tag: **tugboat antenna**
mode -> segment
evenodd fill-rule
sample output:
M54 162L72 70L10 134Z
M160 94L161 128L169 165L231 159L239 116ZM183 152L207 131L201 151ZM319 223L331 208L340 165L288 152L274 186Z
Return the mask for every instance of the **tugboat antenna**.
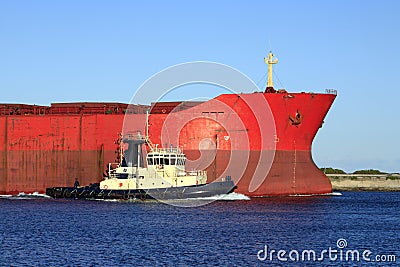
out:
M154 151L154 146L149 137L149 110L146 110L146 126L145 141L148 146L149 146L150 150L150 151Z
M146 110L146 130L145 139L147 140L149 137L149 110Z

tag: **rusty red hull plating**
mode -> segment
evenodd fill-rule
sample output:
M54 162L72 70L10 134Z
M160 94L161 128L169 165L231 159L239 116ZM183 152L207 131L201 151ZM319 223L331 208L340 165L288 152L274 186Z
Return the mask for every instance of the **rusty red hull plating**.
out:
M304 194L322 194L331 192L332 188L328 179L317 167L313 161L311 153L312 142L337 94L291 93L277 93L231 94L222 95L204 103L158 103L152 107L148 120L149 136L153 144L181 146L188 158L188 168L207 168L209 180L216 180L227 175L231 176L238 186L237 191L250 196L266 196ZM81 184L88 184L101 181L108 163L116 161L118 145L115 143L121 131L126 134L145 133L146 123L145 106L137 106L118 103L67 103L65 104L53 104L49 107L13 104L0 104L0 194L16 194L20 192L45 192L46 187L61 186L71 186L77 176Z

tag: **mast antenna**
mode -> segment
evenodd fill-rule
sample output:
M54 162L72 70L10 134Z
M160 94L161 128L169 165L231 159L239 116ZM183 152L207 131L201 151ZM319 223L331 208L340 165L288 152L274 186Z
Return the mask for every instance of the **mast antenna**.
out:
M148 110L146 110L146 126L145 141L146 143L149 147L151 151L154 151L154 146L149 137L149 115L150 111Z

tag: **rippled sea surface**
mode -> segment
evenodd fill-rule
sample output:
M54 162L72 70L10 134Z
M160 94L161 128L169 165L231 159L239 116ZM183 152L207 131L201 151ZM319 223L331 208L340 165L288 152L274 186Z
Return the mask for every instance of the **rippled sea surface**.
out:
M0 266L165 266L278 266L282 265L299 266L335 265L348 266L395 266L400 264L400 193L356 192L343 192L342 195L311 197L260 198L250 200L228 201L217 201L205 206L193 208L183 208L156 202L111 202L80 200L55 200L46 198L0 197ZM367 258L370 262L360 259L345 259L344 255L349 249L361 252L367 250L372 252ZM301 255L304 250L312 250L316 252L316 259L306 257L302 260ZM330 249L338 251L330 256L325 253L317 264L321 251ZM386 261L377 263L375 255L385 256ZM280 250L287 252L278 259L276 252ZM389 255L396 255L395 261L389 261ZM298 260L293 251L300 253ZM270 255L271 250L276 250L275 254Z

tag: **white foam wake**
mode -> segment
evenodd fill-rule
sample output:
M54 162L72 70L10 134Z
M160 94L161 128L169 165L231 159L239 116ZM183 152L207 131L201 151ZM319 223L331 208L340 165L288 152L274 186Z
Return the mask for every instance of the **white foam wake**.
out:
M226 201L247 200L251 200L248 196L241 194L233 192L233 193L217 195L210 197L185 198L181 199L166 199L162 200L152 199L147 199L144 201L137 199L121 200L123 199L93 199L94 201L113 202L131 202L148 203L152 203L160 201L163 202L167 203L182 202L205 201L211 201L209 202L216 201Z
M343 194L339 192L330 192L332 193L318 194L300 194L288 195L291 197L305 197L322 196L340 196Z
M208 197L203 197L195 198L191 198L191 200L197 200L195 199L202 200L217 200L226 201L245 200L250 200L250 197L247 196L243 194L233 192L228 194L224 194Z
M37 192L35 192L27 194L23 192L21 192L17 195L0 195L0 198L13 199L36 199L51 198L51 197L45 194L41 194Z
M93 201L108 202L122 202L122 200L120 199L89 199L87 200Z

